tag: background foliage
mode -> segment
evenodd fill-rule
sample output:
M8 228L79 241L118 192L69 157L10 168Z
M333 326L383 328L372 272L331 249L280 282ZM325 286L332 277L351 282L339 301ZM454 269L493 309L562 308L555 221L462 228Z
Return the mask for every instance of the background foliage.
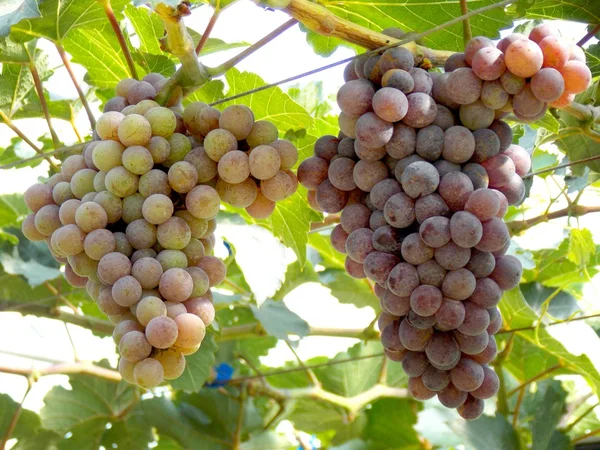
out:
M598 296L589 286L600 265L598 246L578 217L598 212L600 160L534 176L531 182L559 195L530 197L506 216L512 231L517 236L548 220L564 218L563 241L529 249L526 239L516 239L510 251L521 259L525 270L521 286L507 293L501 303L504 325L498 340L500 354L495 364L503 386L483 417L469 424L433 401L422 403L406 397L406 377L398 364L386 364L374 325L364 329L325 329L313 326L286 307L283 298L304 283L321 283L342 303L380 310L370 286L345 274L343 257L332 249L327 236L336 217L324 218L308 208L303 189L279 205L270 220L256 222L240 210L226 209L220 214L220 224L255 224L268 230L296 254L279 288L267 298L256 294L236 261L235 247L228 241L228 276L216 297L217 319L199 352L189 358L184 376L149 396L122 382L107 361L60 363L34 372L0 366L0 371L26 375L33 384L40 375L69 372L70 390L57 386L49 391L39 414L23 408L8 395L0 394L0 439L11 439L15 449L201 449L205 450L313 448L317 438L322 447L340 450L450 448L461 444L471 449L568 449L600 432L600 419L594 411L600 389L597 328ZM70 123L79 137L75 122L82 109L105 102L120 79L130 76L131 69L105 11L109 1L15 0L16 10L0 17L0 119L17 135L6 148L0 148L0 166L23 168L45 164L43 158L28 159L33 153L46 154L71 144L51 131L34 143L19 120L44 117L41 93L52 121ZM111 333L112 327L84 292L67 286L57 265L42 245L26 241L18 229L26 211L21 194L0 196L0 309L51 318L91 329L100 337ZM310 156L315 139L324 134L337 134L337 113L318 82L290 88L274 88L235 100L252 108L257 119L271 120L285 137L296 141L303 159ZM562 112L549 114L533 126L514 123L515 141L532 153L534 171L600 154L600 146L593 122ZM319 3L333 14L376 31L392 26L422 32L460 15L458 0L428 2L385 0L381 1L323 1ZM583 0L518 1L506 9L494 9L471 19L472 34L498 38L501 30L516 26L525 31L536 20L572 20L596 26L600 21L600 3ZM161 20L145 6L137 6L127 0L111 0L110 6L123 31L138 76L155 71L171 77L179 61L159 45L164 32ZM279 367L265 367L260 360L282 340L294 348L296 339L311 335L354 337L360 341L329 362L324 356ZM85 69L88 91L83 98L54 100L43 87L54 72L39 42ZM213 102L266 84L257 74L231 69L184 100ZM421 44L434 49L459 51L464 43L461 23L424 38ZM306 41L318 55L329 56L340 46L356 47L339 39L320 35L306 29ZM203 49L203 55L249 45L210 38ZM600 75L600 45L595 43L585 50L595 78ZM600 91L597 82L577 101L598 106ZM76 145L53 155L54 162L82 149ZM492 0L469 0L470 9L493 4ZM191 30L195 44L202 35ZM256 375L278 372L266 378Z

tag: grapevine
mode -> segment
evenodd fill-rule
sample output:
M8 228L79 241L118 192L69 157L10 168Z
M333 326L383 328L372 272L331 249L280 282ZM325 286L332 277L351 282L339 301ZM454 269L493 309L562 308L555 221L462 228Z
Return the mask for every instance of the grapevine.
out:
M456 408L463 418L472 420L483 414L484 400L495 396L499 388L499 378L489 366L498 351L494 336L503 324L498 306L503 292L518 286L523 271L517 257L506 254L510 244L510 232L502 220L509 205L518 205L525 197L523 178L531 169L530 154L513 142L512 128L502 119L512 113L524 123L541 119L549 106L564 108L590 86L592 77L580 48L561 39L550 23L535 27L528 36L514 33L495 44L487 37L475 37L467 42L464 53L455 53L445 62L444 73L430 72L415 66L413 54L405 48L395 48L351 62L345 68L345 83L338 92L340 136L323 136L315 143L314 156L302 162L297 172L300 183L309 190L308 201L318 212L341 213L340 222L331 233L331 245L338 251L346 254L345 267L350 277L371 279L382 309L378 323L387 358L400 363L409 378L408 389L416 399L425 400L436 396L445 407ZM383 30L394 37L403 38L401 30Z

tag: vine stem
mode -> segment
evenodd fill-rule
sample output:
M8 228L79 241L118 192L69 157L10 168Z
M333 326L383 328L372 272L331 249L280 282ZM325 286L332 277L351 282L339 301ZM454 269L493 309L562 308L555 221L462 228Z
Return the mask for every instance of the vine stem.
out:
M135 65L131 54L125 38L113 11L110 0L102 0L102 4L106 15L117 38L122 51L127 63L129 70L133 79L139 79Z
M565 208L528 219L517 221L508 222L507 226L513 235L518 234L538 224L562 217L579 217L587 214L600 212L600 206L583 206L573 203Z
M465 46L471 39L472 37L472 34L470 22L468 18L463 21L463 37ZM468 8L467 1L469 0L460 0L461 13L465 16L468 12Z
M554 171L559 169L581 164L582 164L600 159L600 155L595 155L590 157L579 160L572 161L547 168L534 172L532 172L523 176L522 179L526 179L538 175Z
M219 5L220 1L218 0L213 14L207 25L205 30L201 37L199 42L195 49L196 55L200 55L201 51L208 40L213 29L219 17L221 11Z
M290 28L298 23L297 19L292 18L255 43L244 50L234 57L222 64L216 67L207 69L211 76L219 76L223 74L228 70L236 65L244 59L258 50Z
M20 160L0 166L0 170L9 169L24 163L36 160L42 158L47 158L56 155L71 151L80 154L88 143L89 142L83 142L83 143L72 146L63 147L51 152L36 155L29 158L25 158ZM0 117L2 117L2 113L0 110Z
M33 386L34 381L31 377L27 377L27 387L25 392L21 401L15 410L6 431L3 439L0 445L0 450L5 450L7 443L10 439L16 427L23 408L23 404L27 397Z
M564 432L566 433L573 429L576 425L588 415L597 407L600 405L600 403L595 403L595 404L591 406L587 409L576 419L565 428Z
M51 168L58 172L59 170L58 166L48 157L48 154L44 154L44 152L36 145L16 126L4 112L0 111L0 117L4 122L13 132L33 149L39 156L39 158L44 158L49 164ZM12 165L19 165L21 162L17 162Z
M55 43L55 46L63 63L63 64L69 75L81 101L84 108L85 109L92 128L95 128L96 122L93 114L89 104L82 89L77 80L73 70L71 64L63 47L59 43Z
M562 320L541 325L543 328L556 325L567 323L594 318L600 317L600 313L589 315L579 317ZM535 330L539 326L528 326L530 327L525 327L510 329L501 329L497 334L515 333L523 331L528 331Z
M78 311L76 307L65 297L51 284L47 281L45 283L44 281L44 286L55 296L60 300L73 311L73 314L78 315Z
M57 149L60 145L60 141L53 127L52 122L51 116L49 112L48 105L46 101L40 76L35 63L34 56L28 50L26 45L24 47L28 54L30 62L29 67L32 77L34 81L34 85L39 98L41 107L45 117L51 136L54 148Z
M571 443L576 443L584 440L590 437L596 436L596 435L600 434L600 428L589 432L572 440Z
M119 382L122 378L119 372L114 370L104 368L93 364L89 362L66 362L52 365L41 369L23 368L19 368L4 366L0 365L0 372L10 374L19 375L36 379L43 376L62 374L83 374L95 376L112 381Z
M577 45L581 47L597 34L600 30L600 24L597 24L594 28L587 33L581 40L577 42Z
M559 364L555 365L535 376L524 382L515 388L509 391L507 394L508 398L520 390L523 390L525 387L534 382L541 379L547 375L563 367L563 365L559 363Z
M241 442L244 419L245 409L248 392L247 391L247 386L243 385L238 400L240 404L236 424L236 428L234 432L232 443L232 450L239 450Z

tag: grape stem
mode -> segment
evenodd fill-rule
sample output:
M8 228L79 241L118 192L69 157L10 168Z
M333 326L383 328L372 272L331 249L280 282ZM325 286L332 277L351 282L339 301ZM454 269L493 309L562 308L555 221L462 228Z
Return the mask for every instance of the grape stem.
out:
M566 208L537 216L532 218L519 221L514 221L507 223L507 225L512 235L516 235L538 224L562 217L578 217L587 214L600 212L600 206L584 206L573 204Z
M219 17L221 11L219 5L220 1L217 0L217 4L215 8L214 12L205 29L204 33L203 33L199 42L195 49L195 53L199 56L210 35Z
M577 45L581 47L597 34L600 30L600 24L597 24L594 28L587 33L581 40L577 42Z
M467 18L463 20L463 36L465 46L471 39L472 37L472 34L470 22L468 18ZM461 13L465 16L468 12L468 8L467 1L469 0L460 0Z
M132 77L137 80L138 76L136 68L134 62L125 38L113 11L110 0L101 0L105 13L118 40L122 51L127 63L130 72Z
M248 398L248 394L247 385L242 385L240 395L238 399L239 403L239 408L237 420L232 442L232 446L231 446L233 450L239 450L240 447L244 422L244 418L247 396Z
M25 400L30 391L33 386L34 381L31 377L27 377L27 387L25 392L21 401L18 405L14 412L10 422L7 428L3 439L0 443L0 450L5 450L7 443L11 438L11 436L15 429L22 411Z
M83 143L74 145L73 146L63 147L51 152L43 153L27 158L22 159L0 166L0 170L9 169L24 163L44 158L48 160L50 156L52 156L64 153L73 152L73 154L81 154L88 142ZM0 117L2 117L2 112L0 112ZM53 164L50 160L49 163ZM58 171L58 167L56 170Z
M563 364L560 363L553 366L533 377L527 380L512 390L508 391L507 396L510 397L517 392L522 389L523 389L532 383L539 380L543 378L549 374L559 369L563 368Z

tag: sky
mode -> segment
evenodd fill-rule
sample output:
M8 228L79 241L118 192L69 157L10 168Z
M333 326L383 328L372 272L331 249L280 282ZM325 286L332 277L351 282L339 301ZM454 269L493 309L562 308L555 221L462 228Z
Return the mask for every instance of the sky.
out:
M16 313L1 313L0 318L0 366L27 367L43 367L53 362L72 361L78 357L89 361L107 358L115 364L117 355L111 338L99 339L86 330L67 324L76 348L71 346L65 325L61 322L29 316L23 317ZM263 299L274 293L284 278L286 266L296 257L267 231L258 227L241 227L227 224L218 226L217 234L226 236L237 247L238 261L259 298ZM240 63L237 69L256 72L269 83L353 55L350 50L341 48L328 58L318 57L306 43L306 35L296 25L272 42ZM285 298L285 304L315 327L364 328L375 318L373 310L340 304L322 285L310 283L297 288ZM283 12L263 10L248 0L242 0L223 13L211 35L229 42L254 42L289 19ZM542 225L514 240L521 246L531 249L550 247L563 239L566 219ZM600 364L600 348L581 343L594 342L592 329L579 322L576 329L571 325L552 327L552 332L567 340L567 346L577 352L584 351ZM308 337L299 342L298 353L304 359L319 355L332 356L357 342L353 339L339 338ZM8 170L0 173L0 194L22 192L48 171L45 163L33 169ZM38 411L43 404L43 396L56 383L68 387L67 376L42 377L27 397L25 407ZM343 65L301 80L303 85L311 81L323 81L325 96L334 95L343 82ZM76 93L64 69L60 68L45 85L54 98L76 98ZM529 218L543 212L549 194L558 192L558 188L550 181L546 183L536 179L529 204L538 206L527 213ZM17 376L0 374L0 391L8 393L19 402L25 390L25 380ZM186 21L190 27L201 33L212 14L208 7L201 7ZM294 357L282 342L263 359L264 364L277 365ZM236 54L239 49L202 57L202 62L210 66L216 65ZM562 33L577 40L585 34L585 26L565 23L561 25ZM55 120L58 133L68 145L76 140L70 125ZM596 242L600 242L600 229L597 216L580 218L580 226L585 226L594 231ZM45 130L45 122L38 120L22 121L23 130ZM0 146L5 146L14 135L2 124L0 128ZM50 66L60 66L60 61L52 45L43 45L50 55ZM586 299L596 298L600 283L596 281L586 289ZM89 129L87 118L82 114L76 124L85 135ZM597 204L598 197L585 196L580 204ZM76 65L77 76L82 79L84 70ZM31 156L30 149L23 149L22 156ZM565 206L561 199L554 207L559 209ZM217 256L225 250L218 246ZM21 356L10 355L16 350Z

